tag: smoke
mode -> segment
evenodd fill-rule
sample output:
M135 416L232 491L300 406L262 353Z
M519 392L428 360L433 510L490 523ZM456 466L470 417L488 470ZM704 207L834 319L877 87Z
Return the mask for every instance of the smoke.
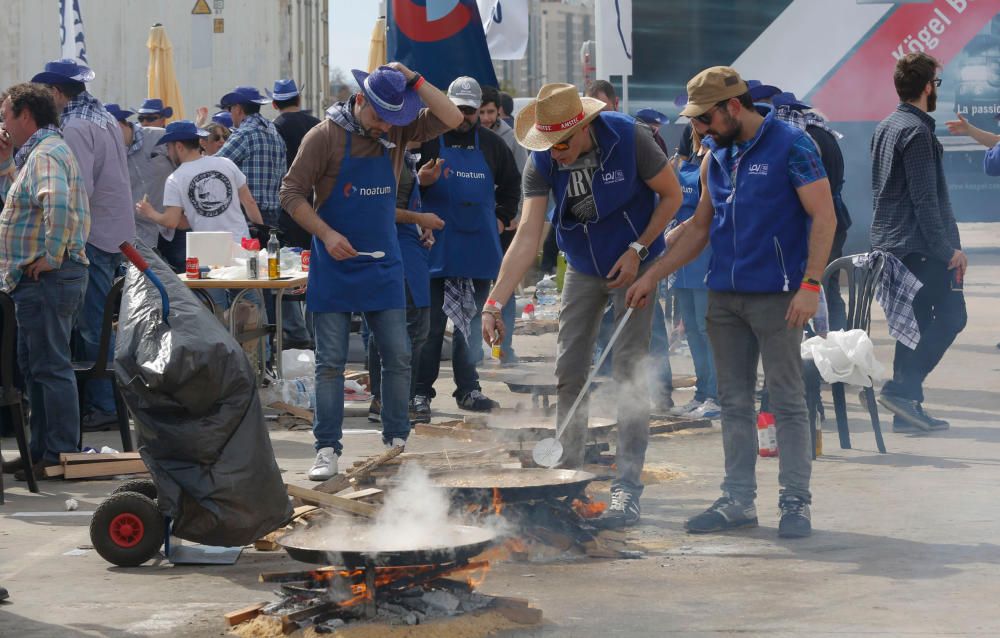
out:
M442 539L450 536L452 523L449 519L449 500L447 491L434 484L426 470L416 463L406 463L396 476L397 486L390 490L383 506L377 514L371 534L372 541L379 546L398 546L402 543L409 547L426 547L440 545Z

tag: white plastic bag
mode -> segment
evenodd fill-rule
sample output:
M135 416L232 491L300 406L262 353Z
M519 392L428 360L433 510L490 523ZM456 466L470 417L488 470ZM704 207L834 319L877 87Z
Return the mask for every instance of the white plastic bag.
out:
M806 340L801 345L801 358L813 360L823 379L829 383L841 382L870 388L874 381L884 379L885 367L876 359L872 342L864 330L856 329L848 331L831 331L825 338L817 336Z
M282 370L284 378L289 379L304 377L315 377L315 352L311 350L291 349L283 350L282 357Z

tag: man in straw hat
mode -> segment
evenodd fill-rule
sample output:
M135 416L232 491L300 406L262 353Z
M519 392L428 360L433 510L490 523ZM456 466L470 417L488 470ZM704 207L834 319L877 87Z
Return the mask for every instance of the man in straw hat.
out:
M616 321L625 313L625 289L664 249L663 231L682 201L682 192L666 157L654 141L649 128L618 112L602 112L605 103L593 98L581 98L572 84L549 84L542 87L536 100L520 111L514 124L517 141L533 152L524 169L522 219L482 313L483 336L489 343L500 343L505 335L500 311L533 261L543 233L549 192L555 197L554 231L568 263L562 295L556 368L558 383L557 422L561 424L586 380L601 318L609 297L613 298ZM648 355L653 310L648 307L637 310L625 325L614 347L614 378L619 387L617 464L619 473L611 489L611 504L598 523L609 528L635 524L639 519L640 475L648 442L649 400L645 367L640 364ZM560 466L570 468L582 466L589 408L585 399L562 435L564 451Z
M376 340L382 360L382 408L383 442L388 446L403 446L409 433L408 404L410 389L410 343L408 339L404 274L396 227L396 190L407 141L423 142L458 126L464 120L460 111L445 95L407 67L395 61L370 73L352 70L360 88L359 92L327 109L326 119L308 131L282 184L281 205L313 238L306 302L308 310L314 313L317 403L313 428L317 457L307 476L313 480L326 480L337 473L337 458L342 451L343 387L352 312L363 312Z
M762 357L778 429L780 537L805 537L811 533L810 511L811 438L804 394L800 348L803 326L817 311L821 278L837 224L830 186L815 146L805 131L777 120L772 110L764 117L755 109L747 84L732 67L713 67L701 72L687 84L688 102L680 115L688 117L710 152L701 164L702 196L692 217L671 232L670 251L631 286L626 297L629 306L645 307L661 279L696 257L711 239L713 257L706 280L709 289L707 326L716 364L726 471L721 497L708 510L686 521L690 533L704 533L757 525L755 465L756 443L754 399L758 361Z

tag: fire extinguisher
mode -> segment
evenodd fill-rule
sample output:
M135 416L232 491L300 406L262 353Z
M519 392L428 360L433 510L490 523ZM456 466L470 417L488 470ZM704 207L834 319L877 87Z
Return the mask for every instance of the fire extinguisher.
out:
M758 415L757 422L759 455L763 457L778 457L778 450L774 414L769 412L761 411Z

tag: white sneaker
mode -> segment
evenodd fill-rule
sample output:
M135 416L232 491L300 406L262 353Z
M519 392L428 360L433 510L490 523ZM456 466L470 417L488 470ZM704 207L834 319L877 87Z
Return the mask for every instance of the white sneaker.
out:
M670 414L676 416L684 416L698 408L703 404L694 398L690 401L682 406L676 406L670 409Z
M686 414L684 416L691 418L700 418L715 419L721 417L721 408L714 399L708 399L697 408Z
M337 461L338 456L332 447L328 447L319 449L314 464L308 472L308 479L315 481L324 481L330 479L338 473Z
M406 442L404 439L397 437L391 440L391 442L384 442L385 449L388 450L393 449L397 447L401 447L405 448Z

